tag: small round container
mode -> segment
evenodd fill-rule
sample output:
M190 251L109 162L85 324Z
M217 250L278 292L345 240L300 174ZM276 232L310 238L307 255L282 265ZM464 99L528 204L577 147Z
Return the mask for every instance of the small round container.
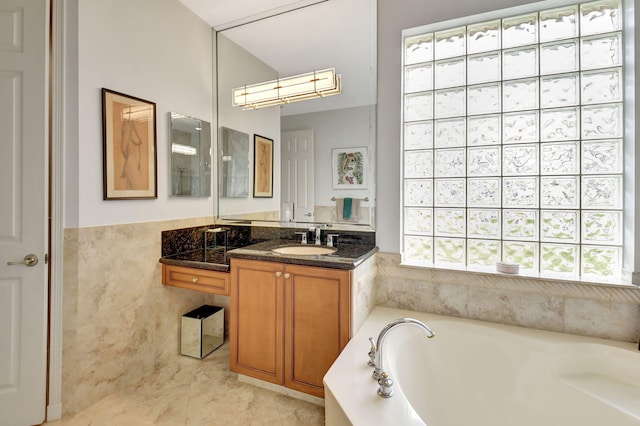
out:
M501 273L514 274L518 274L519 272L519 265L517 264L513 264L498 262L496 262L496 271Z

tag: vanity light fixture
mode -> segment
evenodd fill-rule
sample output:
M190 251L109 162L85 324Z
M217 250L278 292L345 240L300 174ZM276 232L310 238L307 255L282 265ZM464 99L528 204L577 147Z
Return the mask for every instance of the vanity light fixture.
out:
M256 84L242 86L232 90L233 106L239 106L246 110L272 106L310 99L341 94L341 76L335 73L335 68L330 68L321 70Z

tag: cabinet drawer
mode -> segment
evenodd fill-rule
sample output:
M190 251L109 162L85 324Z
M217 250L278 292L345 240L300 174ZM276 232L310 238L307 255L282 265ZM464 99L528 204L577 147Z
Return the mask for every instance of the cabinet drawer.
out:
M230 295L230 280L229 273L202 269L163 264L162 283L166 285L195 290L213 294L226 295Z

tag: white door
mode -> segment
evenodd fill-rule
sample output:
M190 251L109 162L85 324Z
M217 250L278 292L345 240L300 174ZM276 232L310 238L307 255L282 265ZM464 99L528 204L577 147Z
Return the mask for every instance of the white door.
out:
M314 222L314 145L313 130L294 131L283 132L281 136L282 149L281 176L281 195L282 203L294 203L294 220L298 222Z
M0 0L0 425L15 426L39 424L45 420L48 287L48 274L45 256L47 252L48 172L47 134L48 88L47 77L49 13L47 0Z

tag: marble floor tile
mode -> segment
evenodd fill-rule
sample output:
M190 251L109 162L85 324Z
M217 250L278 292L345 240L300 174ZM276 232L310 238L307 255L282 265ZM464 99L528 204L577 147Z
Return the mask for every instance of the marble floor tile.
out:
M151 374L117 392L106 397L76 415L46 424L54 426L132 426L145 425L178 426L223 425L254 425L258 426L277 425L324 425L324 408L313 404L239 381L236 374L229 371L229 348L227 343L202 360L180 357L175 363L157 369Z

